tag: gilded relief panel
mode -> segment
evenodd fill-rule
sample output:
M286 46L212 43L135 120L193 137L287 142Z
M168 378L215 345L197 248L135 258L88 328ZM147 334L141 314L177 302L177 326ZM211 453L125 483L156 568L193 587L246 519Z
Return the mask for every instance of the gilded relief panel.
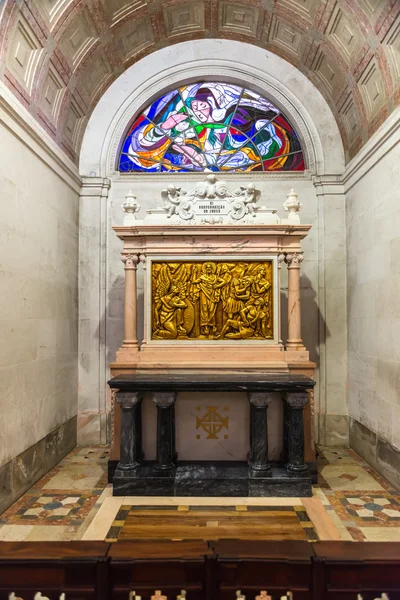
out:
M151 263L152 292L151 340L269 340L274 338L273 273L273 260L253 261L213 261L156 261Z

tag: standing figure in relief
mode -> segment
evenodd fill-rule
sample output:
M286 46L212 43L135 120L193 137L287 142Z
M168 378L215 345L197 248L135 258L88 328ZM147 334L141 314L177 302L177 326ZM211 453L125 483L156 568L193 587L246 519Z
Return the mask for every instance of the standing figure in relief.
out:
M230 288L230 284L232 280L232 276L229 264L224 263L220 266L220 270L219 274L222 279L226 282L225 286L221 290L221 298L223 311L227 313L226 308L227 300L229 296Z
M160 299L160 304L159 311L156 315L154 325L154 339L176 339L180 335L186 336L187 333L183 326L183 310L187 307L185 302L179 297L178 293L179 291L176 285L172 284L169 293Z
M216 274L216 265L212 262L206 262L201 266L202 275L193 279L192 283L199 288L200 322L200 330L201 334L207 336L211 333L215 333L216 329L215 318L215 314L221 295L221 289L226 285L226 281L221 277Z
M250 288L252 280L250 277L245 277L244 275L246 271L246 266L239 264L234 270L232 274L232 279L230 287L229 295L226 301L224 310L228 317L228 319L232 319L237 314L245 307L245 302L249 300L250 296Z
M251 294L252 298L258 298L260 297L265 298L266 292L270 289L270 284L266 277L266 273L267 273L265 265L260 265L256 270L256 274L252 280L251 289Z

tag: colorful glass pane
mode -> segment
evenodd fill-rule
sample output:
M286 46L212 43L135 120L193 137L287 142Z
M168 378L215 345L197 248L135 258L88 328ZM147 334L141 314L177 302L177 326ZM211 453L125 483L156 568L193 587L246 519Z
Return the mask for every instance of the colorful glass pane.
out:
M121 172L182 172L221 171L226 172L273 171L302 171L305 167L303 154L298 136L285 116L269 101L255 92L232 84L211 82L204 82L183 86L166 94L152 102L133 122L122 145L118 167Z

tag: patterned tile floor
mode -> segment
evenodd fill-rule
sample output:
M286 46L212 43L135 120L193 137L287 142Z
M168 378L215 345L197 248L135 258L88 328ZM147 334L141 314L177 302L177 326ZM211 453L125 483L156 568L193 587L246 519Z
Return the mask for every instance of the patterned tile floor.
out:
M104 447L76 448L0 517L0 541L60 541L86 539L105 539L113 522L122 505L146 504L143 498L112 498L112 487L107 484L107 470L108 450ZM302 499L309 517L318 532L320 539L341 539L357 541L400 541L400 491L396 490L354 452L348 449L332 449L322 448L319 455L319 484L313 488L314 499ZM234 503L245 506L249 504L297 506L300 499L267 499L234 499ZM146 499L147 504L177 504L177 499ZM226 499L201 498L201 503L208 506L226 503Z

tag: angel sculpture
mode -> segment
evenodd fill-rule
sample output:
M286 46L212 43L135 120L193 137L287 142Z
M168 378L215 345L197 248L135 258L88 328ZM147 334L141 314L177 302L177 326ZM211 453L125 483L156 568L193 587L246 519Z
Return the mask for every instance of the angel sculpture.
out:
M164 206L166 210L168 210L167 218L171 218L175 214L177 214L177 210L180 204L181 200L181 195L186 192L180 188L177 188L175 185L171 184L166 189L161 191L161 195L164 202Z
M245 214L251 214L254 218L256 215L256 204L260 196L259 190L256 190L254 183L250 183L245 187L241 186L240 188L243 195L243 201L246 208Z

